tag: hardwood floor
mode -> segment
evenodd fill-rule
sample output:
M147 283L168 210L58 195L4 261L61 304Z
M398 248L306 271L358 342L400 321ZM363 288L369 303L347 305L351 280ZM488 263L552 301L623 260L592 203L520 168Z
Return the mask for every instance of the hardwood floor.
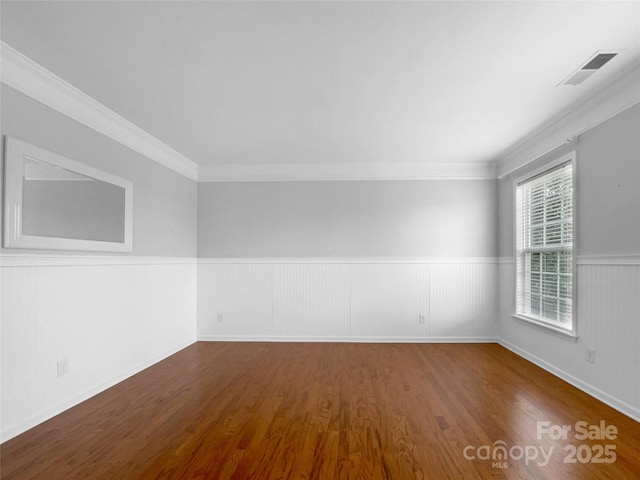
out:
M72 409L1 445L2 479L14 479L302 479L617 479L640 479L640 424L495 344L213 343L197 343ZM616 440L578 440L574 438L576 421L598 426L602 420L618 429ZM537 437L537 421L573 426L566 440ZM499 440L506 444L507 456L500 467L488 458ZM580 463L585 460L606 458L604 445L613 445L616 457L614 463ZM575 446L577 463L563 463ZM554 448L545 466L542 453Z

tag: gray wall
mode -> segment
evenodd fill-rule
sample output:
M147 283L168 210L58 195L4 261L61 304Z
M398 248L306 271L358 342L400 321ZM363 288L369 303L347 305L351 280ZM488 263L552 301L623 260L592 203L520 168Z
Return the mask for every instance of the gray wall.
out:
M196 183L61 114L2 84L1 91L1 133L20 139L72 159L132 181L134 185L133 232L133 254L141 256L196 257L197 197ZM6 253L35 253L35 250L1 249Z
M497 199L496 182L492 180L435 180L427 181L274 182L200 183L198 187L198 256L203 257L381 257L495 256L497 251Z
M577 153L577 211L576 218L578 255L632 255L640 253L640 133L637 128L640 123L640 105L636 105L581 135L575 148ZM511 256L513 252L513 181L549 160L548 156L520 169L499 181L499 256ZM558 156L571 148L565 148L554 153L553 157Z
M578 145L578 213L577 234L579 241L578 247L580 255L617 254L640 254L640 103L581 136Z

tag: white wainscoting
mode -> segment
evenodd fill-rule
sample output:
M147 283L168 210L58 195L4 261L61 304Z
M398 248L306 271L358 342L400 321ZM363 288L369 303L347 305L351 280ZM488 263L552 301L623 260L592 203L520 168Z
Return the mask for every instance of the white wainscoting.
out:
M496 341L497 258L448 258L435 259L200 259L198 267L198 339L204 340L340 341L409 342L438 341Z
M640 321L640 263L637 257L581 257L578 262L578 337L577 342L512 319L514 274L511 259L479 258L397 259L216 259L146 258L127 256L0 255L2 371L2 442L155 363L195 341L197 336L203 340L340 341L405 342L448 341L495 341L499 336L501 344L640 421ZM70 373L57 378L56 361L69 358ZM596 364L586 363L586 348L596 349Z
M0 260L2 375L1 434L3 442L119 382L194 342L196 338L196 259L146 258L127 256L74 256L1 255ZM69 359L69 374L57 377L57 361L61 359Z
M501 344L640 422L640 293L640 263L637 256L627 257L598 257L579 257L577 271L577 340L550 333L541 328L512 318L514 299L514 263L501 263L499 276L500 292L500 326L499 335ZM595 363L587 363L586 348L596 349Z

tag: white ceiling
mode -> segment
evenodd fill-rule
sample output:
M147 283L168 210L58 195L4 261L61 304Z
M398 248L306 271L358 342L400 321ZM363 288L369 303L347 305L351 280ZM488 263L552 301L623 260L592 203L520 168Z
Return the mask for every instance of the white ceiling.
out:
M495 159L534 130L602 90L640 61L640 2L453 2L268 2L144 1L58 2L1 2L2 40L197 163L219 165L373 163L377 164L487 162ZM621 50L621 54L579 87L556 86L598 50Z

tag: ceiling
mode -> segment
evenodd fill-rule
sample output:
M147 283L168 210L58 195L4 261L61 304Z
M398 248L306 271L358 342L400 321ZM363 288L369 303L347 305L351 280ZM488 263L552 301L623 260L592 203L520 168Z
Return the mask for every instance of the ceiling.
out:
M1 1L1 40L200 165L311 164L362 163L386 164L484 162L494 161L533 131L587 100L640 62L640 2L540 2L536 1L458 2L326 2L243 2L179 1L23 2ZM622 52L580 86L556 86L598 50L612 50Z

